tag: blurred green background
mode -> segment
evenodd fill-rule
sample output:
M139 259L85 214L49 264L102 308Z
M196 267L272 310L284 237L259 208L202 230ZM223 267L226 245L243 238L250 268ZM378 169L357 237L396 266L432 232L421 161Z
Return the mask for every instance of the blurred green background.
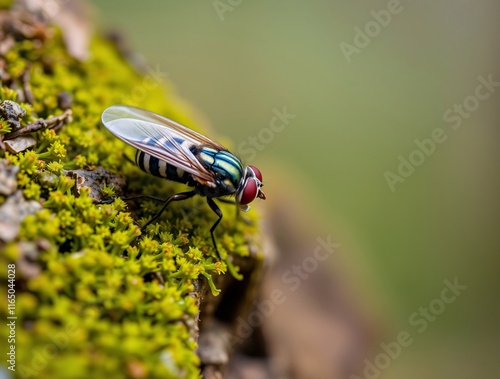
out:
M500 4L492 0L401 1L398 11L369 43L347 59L339 45L343 42L353 45L357 27L364 29L375 17L369 12L387 9L389 1L234 1L94 0L100 28L122 30L133 48L143 54L152 67L168 72L180 95L209 119L217 134L228 136L238 146L268 127L276 107L297 116L263 148L252 162L262 169L265 181L274 181L268 172L281 166L297 181L283 186L284 193L290 185L307 187L311 194L307 202L333 229L339 224L349 233L351 246L344 246L345 252L352 251L353 273L381 305L391 330L382 342L389 342L402 330L410 331L415 340L383 373L383 378L452 378L493 377L499 373L500 336L498 295L499 249L499 190L498 153L500 86L454 130L442 117L448 109L474 95L479 75L500 82L499 36ZM469 287L420 335L408 322L408 316L440 296L444 280L456 278ZM430 138L435 128L443 128L448 138L392 192L383 174L388 171L398 175L399 155L407 158L417 148L413 140ZM370 280L355 272L356 262L370 270ZM280 197L280 186L275 183L267 201ZM226 11L215 9L214 4L226 4Z

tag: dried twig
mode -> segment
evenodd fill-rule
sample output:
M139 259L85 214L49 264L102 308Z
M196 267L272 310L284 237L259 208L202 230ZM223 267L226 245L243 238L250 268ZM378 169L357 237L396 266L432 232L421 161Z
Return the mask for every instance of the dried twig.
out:
M58 129L65 125L68 121L72 114L72 111L69 109L62 114L45 120L38 120L32 123L27 125L21 129L4 135L4 139L6 140L15 138L19 136L38 131L44 129Z

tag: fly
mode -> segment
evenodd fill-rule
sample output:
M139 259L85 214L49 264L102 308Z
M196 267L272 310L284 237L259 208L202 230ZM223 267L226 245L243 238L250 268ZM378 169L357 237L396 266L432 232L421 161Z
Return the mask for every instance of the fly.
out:
M218 217L210 230L211 237L217 256L221 259L214 235L215 230L224 215L213 199L231 195L235 196L235 203L244 212L250 209L249 203L257 198L266 199L262 189L262 175L259 169L251 165L243 167L241 161L221 145L190 129L169 119L146 110L122 105L108 107L102 114L102 122L109 131L118 138L137 149L135 161L141 170L153 175L188 185L193 190L175 194L166 199L160 211L142 227L142 231L160 216L171 202L184 200L197 195L206 197L208 205Z

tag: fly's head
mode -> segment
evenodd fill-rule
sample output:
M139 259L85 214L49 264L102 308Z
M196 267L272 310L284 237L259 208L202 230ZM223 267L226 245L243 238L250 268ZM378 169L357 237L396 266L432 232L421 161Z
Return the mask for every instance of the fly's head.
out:
M262 175L259 169L254 166L250 165L246 167L244 176L242 179L242 184L240 185L236 194L236 201L239 205L242 211L247 211L251 208L248 204L257 198L266 199L265 195L260 188L263 186L262 181Z

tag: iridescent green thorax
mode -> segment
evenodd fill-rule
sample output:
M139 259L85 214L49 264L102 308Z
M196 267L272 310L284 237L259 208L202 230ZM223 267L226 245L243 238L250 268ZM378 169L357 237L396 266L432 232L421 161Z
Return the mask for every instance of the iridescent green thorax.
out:
M203 147L199 152L199 158L205 163L207 167L223 176L224 178L229 180L233 185L236 190L243 175L243 167L239 159L227 151L219 150L207 147Z

